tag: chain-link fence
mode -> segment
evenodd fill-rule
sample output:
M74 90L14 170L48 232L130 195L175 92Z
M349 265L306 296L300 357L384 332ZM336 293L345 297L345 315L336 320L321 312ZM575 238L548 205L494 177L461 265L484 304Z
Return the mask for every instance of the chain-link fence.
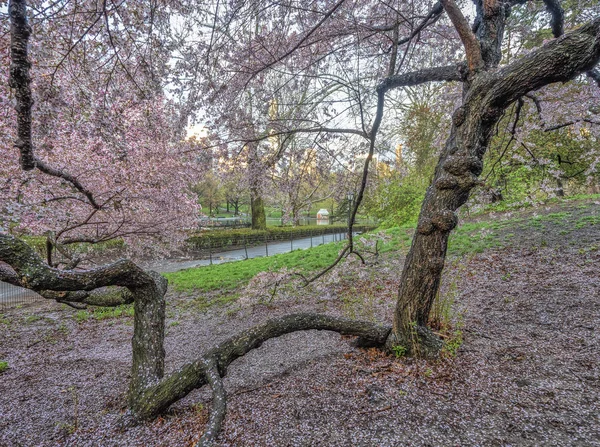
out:
M31 303L44 299L33 291L2 282L0 282L0 309L3 309Z

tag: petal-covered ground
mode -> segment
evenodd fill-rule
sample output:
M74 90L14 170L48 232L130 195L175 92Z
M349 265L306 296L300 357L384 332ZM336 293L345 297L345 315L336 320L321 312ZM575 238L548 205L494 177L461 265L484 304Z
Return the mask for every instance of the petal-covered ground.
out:
M272 340L231 365L225 384L229 395L228 410L219 446L600 446L600 257L599 206L593 204L553 215L548 219L503 227L493 238L510 241L477 254L468 254L449 260L441 293L444 304L453 306L438 311L451 347L440 361L428 362L386 356L376 351L352 348L349 340L332 333L315 331L296 333ZM10 365L0 376L0 446L190 446L197 442L206 424L211 396L207 389L195 391L155 421L123 430L118 423L124 409L131 356L132 318L126 314L99 318L46 302L4 312L0 320L0 358ZM292 284L280 285L275 295L255 293L266 281L263 276L238 293L238 300L223 307L196 306L193 296L169 294L166 347L168 371L174 369L231 334L276 315L308 310L388 322L393 308L402 262L400 253L387 253L374 265L362 266L356 259L305 289Z

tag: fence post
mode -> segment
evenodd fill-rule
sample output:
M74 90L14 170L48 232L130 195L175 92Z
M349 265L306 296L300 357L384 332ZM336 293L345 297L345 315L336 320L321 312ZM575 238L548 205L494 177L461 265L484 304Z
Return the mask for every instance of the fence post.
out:
M290 227L290 246L291 250L289 251L293 251L293 227Z
M248 257L247 246L246 239L245 235L244 234L243 239L245 254L245 258L247 261Z
M312 230L312 229L309 230L310 240L310 247L313 248Z
M268 243L267 234L265 231L265 242L266 254L267 258L269 256L268 251Z
M210 265L214 264L213 263L212 256L212 246L211 239L209 236L208 240L209 246L209 253Z

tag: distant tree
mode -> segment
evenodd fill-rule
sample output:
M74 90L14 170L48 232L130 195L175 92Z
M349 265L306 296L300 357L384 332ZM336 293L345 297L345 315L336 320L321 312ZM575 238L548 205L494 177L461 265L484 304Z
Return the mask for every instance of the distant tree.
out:
M286 85L298 76L320 84L319 107L310 128L291 102L285 106L298 112L277 123L282 134L317 132L326 142L329 131L355 137L359 149L367 153L366 162L373 158L377 136L384 114L386 96L398 88L432 82L454 81L462 83L462 96L452 116L451 127L422 206L412 245L403 268L393 328L316 314L295 314L274 319L235 335L169 375L164 375L164 306L165 280L126 261L87 271L60 270L46 265L24 242L4 232L0 234L0 278L70 303L87 302L109 287L118 287L112 302L134 302L133 368L129 396L129 415L136 420L153 417L196 388L208 383L213 389L213 410L201 444L208 445L215 439L225 415L226 399L222 378L231 362L270 339L296 330L319 329L359 336L359 345L391 349L401 347L412 355L435 355L443 344L427 327L431 307L437 293L444 264L449 234L457 223L456 210L465 203L483 168L483 159L498 121L510 106L528 94L555 82L565 82L585 73L600 85L600 74L594 68L600 58L600 18L596 12L579 27L563 36L564 15L558 1L544 1L550 11L553 39L506 64L501 64L505 24L513 9L518 11L526 1L476 0L476 19L471 25L453 0L432 4L343 1L316 2L310 7L297 7L296 3L224 2L221 9L212 12L214 36L206 43L210 51L218 47L232 57L224 59L216 72L224 77L206 77L207 94L230 90L228 98L234 112L234 99L261 88L262 108L274 98L266 89ZM9 7L11 22L11 81L17 109L16 143L24 170L42 169L52 176L54 172L37 158L32 129L40 116L32 115L30 64L27 52L29 33L24 0L11 0ZM62 171L58 176L92 207L95 200L84 186ZM426 51L411 51L432 44L440 66L429 67L432 58L422 58ZM115 10L94 2L89 7L98 20ZM157 17L135 2L131 19ZM365 164L353 217L362 199L369 166ZM196 2L179 2L191 13L207 18ZM251 38L243 39L248 27L232 28L241 21L252 24ZM257 140L274 137L273 126L269 125ZM356 127L342 127L345 118L355 120ZM190 58L190 66L198 66L204 58ZM339 113L339 106L353 112L349 116ZM105 27L98 33L107 36Z
M220 180L212 171L208 171L203 177L201 181L192 186L192 191L197 194L198 200L205 211L208 207L208 216L214 216L213 210L218 212L218 208L225 198L225 193L221 184Z

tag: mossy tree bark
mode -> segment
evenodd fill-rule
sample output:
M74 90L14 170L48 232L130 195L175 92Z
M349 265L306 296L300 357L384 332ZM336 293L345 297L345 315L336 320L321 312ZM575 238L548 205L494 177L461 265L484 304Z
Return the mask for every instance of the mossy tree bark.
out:
M499 47L505 20L508 15L508 3L490 1L491 9L482 14L477 36L483 56L483 65L477 65L466 75L462 105L454 112L450 135L441 154L431 185L428 189L421 210L416 231L402 273L392 333L388 345L402 344L415 354L430 355L441 345L426 328L431 308L438 292L446 256L449 234L457 224L456 210L468 199L470 191L477 183L483 168L483 157L488 147L493 129L508 106L529 92L555 82L565 82L593 68L600 58L600 17L577 30L554 40L500 70L496 69L499 59Z
M257 188L252 188L250 201L251 205L251 217L252 229L257 230L266 230L266 215L264 205L264 201Z
M86 271L59 270L45 264L27 244L9 234L0 234L0 280L31 289L49 298L64 302L112 305L133 302L135 306L132 373L129 396L130 415L133 420L147 419L157 415L196 388L210 383L214 394L214 411L202 443L210 444L214 440L225 414L225 394L221 381L231 362L270 339L295 331L315 329L332 331L359 337L359 345L381 347L385 344L410 344L424 348L420 353L435 353L440 343L426 329L430 310L438 290L445 259L449 234L457 222L455 211L466 201L482 170L482 162L493 128L506 108L526 93L553 82L566 81L581 73L592 69L600 58L600 18L565 36L554 40L501 70L497 70L504 23L512 3L498 0L478 0L478 21L474 37L452 0L443 0L443 4L465 44L468 63L400 75L390 75L377 90L381 98L389 88L435 81L464 80L464 101L454 114L452 128L424 201L410 252L403 271L393 329L375 324L316 314L296 314L270 320L233 336L168 376L164 376L164 337L166 280L156 273L144 271L131 261L122 260L106 266ZM23 170L36 168L69 182L94 205L94 199L82 185L66 174L47 167L34 157L31 139L31 98L27 42L30 32L26 19L24 0L10 0L12 48L11 84L17 91L18 132ZM257 226L266 223L262 200L256 188L253 197L253 222L256 215ZM377 112L380 118L383 109L382 100Z

